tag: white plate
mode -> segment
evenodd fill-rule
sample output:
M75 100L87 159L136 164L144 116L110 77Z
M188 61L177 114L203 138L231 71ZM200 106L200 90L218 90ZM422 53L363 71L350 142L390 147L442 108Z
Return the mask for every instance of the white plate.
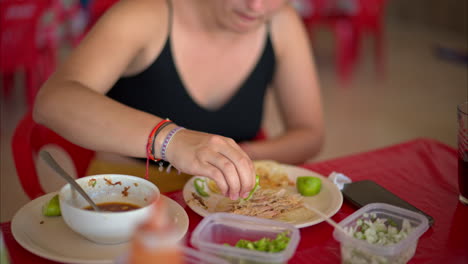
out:
M315 172L299 167L282 164L283 170L287 173L290 180L295 183L298 176L314 176L322 179L322 188L318 195L308 197L304 197L304 202L310 206L319 210L329 217L333 216L341 207L343 201L343 197L341 192L335 184L327 178ZM208 210L202 207L198 203L190 202L188 201L193 199L192 192L196 192L194 185L194 180L200 177L192 177L185 185L183 191L183 196L186 203L194 212L204 217L214 212L214 209L220 200L225 198L221 195L213 193L207 188L204 189L211 195L208 197L203 199L208 208ZM325 220L316 214L311 214L309 218L290 221L287 221L298 228L306 227L317 224ZM293 191L297 192L294 186Z
M57 193L49 193L30 202L21 208L13 217L11 227L13 236L18 243L27 250L44 258L64 263L96 264L109 263L113 263L116 259L127 251L129 243L125 243L114 245L105 245L97 244L88 240L69 229L61 217L47 217L42 215L42 206ZM189 223L188 216L184 209L176 202L166 196L161 195L161 198L166 200L174 223L179 233L181 240L187 232Z

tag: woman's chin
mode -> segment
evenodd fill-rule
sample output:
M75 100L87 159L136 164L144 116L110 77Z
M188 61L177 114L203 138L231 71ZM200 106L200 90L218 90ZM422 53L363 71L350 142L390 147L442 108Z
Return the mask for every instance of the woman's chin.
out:
M242 21L232 24L230 28L231 28L232 31L239 33L247 33L259 28L262 24L261 20L259 19L252 21Z

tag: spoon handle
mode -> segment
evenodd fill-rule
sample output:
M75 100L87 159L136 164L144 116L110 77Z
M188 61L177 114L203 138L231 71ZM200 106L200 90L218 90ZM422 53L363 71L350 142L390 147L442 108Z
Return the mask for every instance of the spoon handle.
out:
M311 210L316 213L324 220L329 224L332 226L345 234L349 234L343 229L345 228L342 227L337 223L333 220L331 219L319 210L307 204L304 204L304 205L307 209Z
M51 168L69 183L71 184L73 188L79 192L87 201L95 211L100 211L100 210L97 206L82 188L76 182L73 177L70 176L55 160L50 154L49 152L45 151L41 151L39 155L43 158L43 159Z

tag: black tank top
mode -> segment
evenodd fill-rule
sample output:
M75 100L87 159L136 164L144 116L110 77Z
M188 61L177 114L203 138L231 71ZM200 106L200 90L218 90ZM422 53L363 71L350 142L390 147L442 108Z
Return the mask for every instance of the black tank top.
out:
M171 11L168 38L158 58L144 71L134 76L119 79L107 95L112 98L126 105L152 114L164 118L169 118L177 124L190 129L229 137L238 142L254 139L260 129L262 118L265 93L268 85L271 81L275 70L275 55L269 34L267 34L263 53L254 68L234 94L223 106L214 110L207 110L196 103L187 91L178 74L173 58L171 48L170 28L172 21L172 9Z

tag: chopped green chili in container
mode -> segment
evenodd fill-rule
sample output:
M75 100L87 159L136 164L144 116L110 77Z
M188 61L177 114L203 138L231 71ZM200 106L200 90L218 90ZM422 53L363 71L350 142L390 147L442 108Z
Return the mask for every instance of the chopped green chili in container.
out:
M242 239L238 241L235 245L235 247L240 248L259 251L268 252L278 252L282 251L287 248L288 244L289 244L290 238L287 233L288 232L284 232L277 235L275 239L266 238L266 237L260 239L256 241L251 241ZM229 244L225 244L226 246L230 246Z

